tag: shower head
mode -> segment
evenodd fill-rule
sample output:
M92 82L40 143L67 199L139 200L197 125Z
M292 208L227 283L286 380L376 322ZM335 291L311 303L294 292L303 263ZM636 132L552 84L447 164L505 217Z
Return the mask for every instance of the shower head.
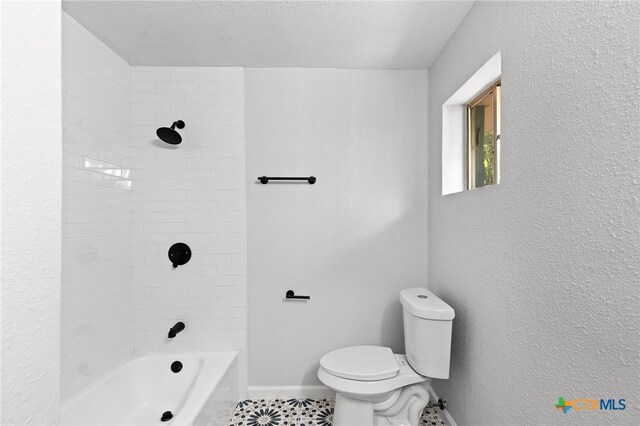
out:
M185 123L181 119L173 123L170 128L168 127L162 127L157 129L156 133L158 137L163 141L169 144L176 145L182 143L182 138L180 134L174 128L182 129L185 127Z

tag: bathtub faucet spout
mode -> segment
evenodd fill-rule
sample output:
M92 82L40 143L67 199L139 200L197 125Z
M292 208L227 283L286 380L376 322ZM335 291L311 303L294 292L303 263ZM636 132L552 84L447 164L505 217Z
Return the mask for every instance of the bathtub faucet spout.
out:
M176 337L176 335L185 329L185 325L183 322L179 322L169 329L168 338L172 338Z

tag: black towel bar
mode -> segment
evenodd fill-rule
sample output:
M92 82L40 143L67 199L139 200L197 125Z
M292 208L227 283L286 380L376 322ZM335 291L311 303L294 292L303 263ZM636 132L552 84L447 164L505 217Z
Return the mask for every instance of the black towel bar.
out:
M309 300L310 298L310 296L296 296L293 290L288 290L286 293L286 299L300 299Z
M308 181L309 184L314 184L316 181L316 177L312 176L306 177L271 177L263 176L258 178L258 179L262 184L266 184L271 180L304 180Z

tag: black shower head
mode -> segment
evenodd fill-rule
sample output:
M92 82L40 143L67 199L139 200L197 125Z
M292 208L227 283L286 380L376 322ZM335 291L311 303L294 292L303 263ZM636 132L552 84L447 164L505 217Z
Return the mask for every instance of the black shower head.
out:
M162 127L157 129L156 133L159 138L163 141L169 144L176 145L182 143L182 138L180 134L174 129L176 128L181 129L185 127L185 123L181 120L178 120L173 123L170 128L168 127Z

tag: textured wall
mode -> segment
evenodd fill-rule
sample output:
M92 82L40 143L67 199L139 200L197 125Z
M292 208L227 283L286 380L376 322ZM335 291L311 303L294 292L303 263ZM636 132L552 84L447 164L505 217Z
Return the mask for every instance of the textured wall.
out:
M44 2L2 2L0 8L2 35L2 94L1 175L1 293L1 415L0 422L7 425L30 424L39 425L57 423L60 394L60 258L61 157L60 100L61 84L60 1Z
M426 150L426 72L317 69L248 69L246 73L248 242L250 384L255 386L318 385L316 371L320 357L331 349L358 344L386 345L402 353L403 345L401 312L398 295L402 288L426 284ZM255 178L262 176L315 175L317 184L276 183L259 184ZM311 294L311 300L305 303L282 301L289 288L300 294Z
M131 117L131 73L129 65L68 15L63 12L62 92L63 160L62 251L61 352L62 358L61 381L62 401L74 394L127 357L132 352L131 313L131 285L132 281L131 256Z
M449 409L458 424L605 423L638 423L639 364L638 289L640 269L640 235L638 195L640 122L639 117L639 12L638 3L585 2L531 3L509 2L477 2L429 71L429 287L456 309L453 334L451 379L433 383L437 393L449 400ZM502 50L502 184L441 197L441 104L496 52ZM629 408L622 412L562 414L552 406L558 397L626 398Z
M132 72L133 110L132 120L134 134L132 148L134 170L133 233L134 254L133 315L133 334L136 352L191 350L240 350L241 371L246 382L246 265L244 125L244 70L234 68L134 67ZM172 146L160 141L156 136L156 128L169 126L179 118L187 124L181 131L183 143ZM173 269L167 255L169 247L176 242L184 242L192 248L192 259L186 264ZM172 340L167 338L168 329L178 321L185 322L187 329Z

